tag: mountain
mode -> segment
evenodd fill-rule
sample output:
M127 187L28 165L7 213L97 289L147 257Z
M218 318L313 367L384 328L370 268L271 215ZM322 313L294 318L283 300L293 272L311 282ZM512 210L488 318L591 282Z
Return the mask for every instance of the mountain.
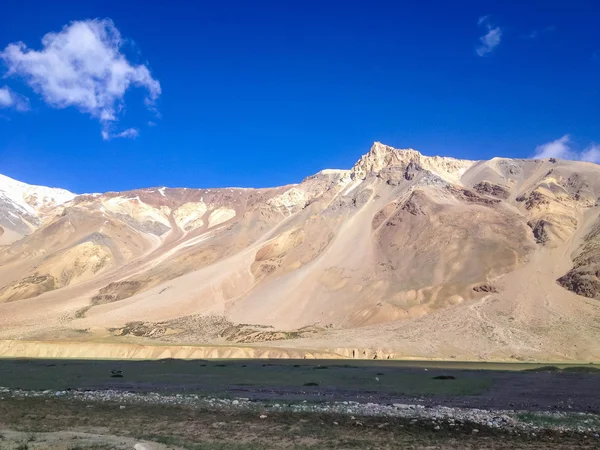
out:
M76 195L66 190L31 185L0 175L0 246L9 244L30 233L40 226L46 214L50 212L60 205L73 199Z
M0 224L9 238L0 249L0 338L55 341L232 345L274 349L309 349L349 357L449 358L499 360L591 360L600 358L600 165L553 159L540 160L495 158L484 162L425 156L414 150L399 150L377 143L349 170L324 170L295 185L266 189L217 189L155 188L77 196L66 191L26 185L4 177L0 179Z

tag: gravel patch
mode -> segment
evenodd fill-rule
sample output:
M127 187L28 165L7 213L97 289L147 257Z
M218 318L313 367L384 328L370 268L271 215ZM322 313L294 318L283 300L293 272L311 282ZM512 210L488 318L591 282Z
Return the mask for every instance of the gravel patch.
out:
M245 398L223 398L193 394L166 395L152 392L144 393L137 393L109 390L80 391L81 390L43 391L32 391L0 387L0 401L18 398L62 398L89 404L97 402L107 402L117 404L121 410L132 404L139 404L178 406L194 409L255 411L258 417L268 420L268 412L309 413L329 414L348 416L360 424L359 417L386 417L403 419L412 423L429 423L434 430L468 427L476 434L481 429L495 430L511 433L524 433L532 435L545 431L577 433L598 440L600 433L600 415L577 412L527 412L512 410L485 410L481 409L397 403L392 404L374 403L362 403L351 401L327 402L275 402L256 400Z

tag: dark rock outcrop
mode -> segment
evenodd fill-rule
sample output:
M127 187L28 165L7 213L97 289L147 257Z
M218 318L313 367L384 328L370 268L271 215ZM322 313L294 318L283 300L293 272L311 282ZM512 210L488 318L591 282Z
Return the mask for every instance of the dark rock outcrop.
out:
M596 298L600 299L600 281L598 278L597 274L594 274L586 272L579 272L575 270L572 270L557 280L558 283L565 288L579 295L591 298Z
M548 230L549 222L542 219L536 222L531 222L533 221L528 222L528 226L531 228L536 241L539 244L545 244L549 239Z
M490 293L497 293L498 291L495 287L489 284L482 284L477 286L473 287L473 291L477 292Z
M480 194L489 195L500 198L505 199L509 198L509 192L507 188L499 185L491 183L487 181L483 181L473 186L473 189Z

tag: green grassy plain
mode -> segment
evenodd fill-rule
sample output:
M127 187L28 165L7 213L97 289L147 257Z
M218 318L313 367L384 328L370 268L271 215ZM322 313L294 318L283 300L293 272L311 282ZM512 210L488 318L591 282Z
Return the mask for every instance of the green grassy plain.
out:
M474 375L459 376L450 380L434 379L433 372L423 369L407 370L387 364L333 364L329 361L312 362L283 360L270 361L252 360L189 361L179 360L137 361L58 360L0 360L0 386L32 390L98 389L122 388L127 385L142 390L166 393L173 392L202 393L222 393L232 388L294 388L342 391L355 391L402 395L477 395L487 390L491 384L491 378L484 372ZM112 378L111 370L123 370L123 378Z

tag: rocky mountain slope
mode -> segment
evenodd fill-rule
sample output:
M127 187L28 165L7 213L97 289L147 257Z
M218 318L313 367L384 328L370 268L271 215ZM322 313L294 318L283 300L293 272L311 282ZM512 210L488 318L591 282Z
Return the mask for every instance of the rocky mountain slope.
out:
M324 170L294 185L268 189L181 189L159 188L76 196L66 191L29 186L4 177L0 178L0 281L0 338L87 341L98 339L141 342L153 340L193 344L239 344L277 348L315 349L351 357L427 357L480 359L596 359L600 357L600 165L560 160L523 160L496 158L484 162L425 156L414 150L399 150L377 143L349 170Z
M41 225L44 216L60 205L73 199L76 195L63 189L50 188L42 186L35 186L20 182L0 174L0 246L9 244L30 233Z

